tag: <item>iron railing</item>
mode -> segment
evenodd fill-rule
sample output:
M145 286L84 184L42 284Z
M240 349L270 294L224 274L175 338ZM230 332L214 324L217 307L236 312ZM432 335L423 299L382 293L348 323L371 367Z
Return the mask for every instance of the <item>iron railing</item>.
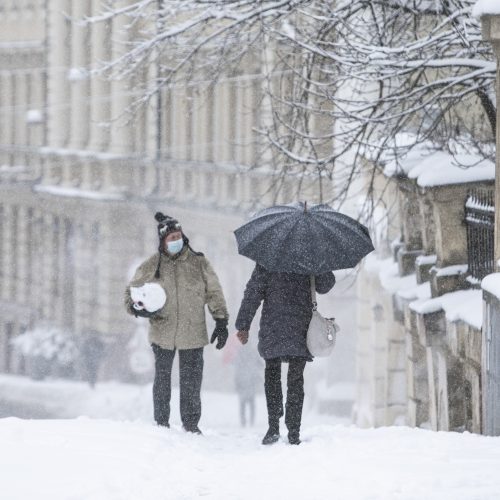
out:
M465 205L465 221L467 229L468 269L472 277L478 280L482 280L486 275L495 272L494 257L494 217L495 213L494 200L494 191L485 189L477 189L469 191Z

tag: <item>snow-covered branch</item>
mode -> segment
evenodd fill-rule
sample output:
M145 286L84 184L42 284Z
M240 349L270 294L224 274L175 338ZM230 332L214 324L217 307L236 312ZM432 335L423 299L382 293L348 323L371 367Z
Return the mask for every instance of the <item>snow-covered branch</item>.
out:
M352 163L369 150L380 151L380 145L402 133L412 139L402 147L405 151L420 143L433 143L438 148L449 148L450 142L462 141L476 151L493 140L495 128L494 95L495 64L490 47L482 41L479 21L471 15L474 0L244 0L141 0L116 9L111 7L86 22L102 22L124 17L129 41L121 55L108 62L101 70L117 78L133 77L144 68L154 67L137 102L142 105L165 87L188 82L194 86L209 87L223 77L248 73L261 75L264 100L270 108L269 119L255 128L274 150L275 163L287 173L294 171L321 176L331 175L339 162ZM349 183L358 171L353 168L344 180Z

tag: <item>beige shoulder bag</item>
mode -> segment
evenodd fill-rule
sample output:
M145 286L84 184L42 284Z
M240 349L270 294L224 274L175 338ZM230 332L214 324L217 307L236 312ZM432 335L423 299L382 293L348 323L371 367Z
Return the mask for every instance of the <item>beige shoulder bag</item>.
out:
M334 318L324 318L317 310L315 283L315 276L311 276L310 279L311 284L312 316L308 330L306 340L308 349L312 356L317 357L326 357L330 355L336 343L336 335L340 329Z

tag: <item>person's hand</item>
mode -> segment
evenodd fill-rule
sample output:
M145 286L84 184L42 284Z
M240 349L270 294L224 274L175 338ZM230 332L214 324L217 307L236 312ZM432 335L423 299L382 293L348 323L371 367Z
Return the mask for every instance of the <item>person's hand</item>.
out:
M131 304L130 310L135 317L140 317L151 318L157 315L157 311L153 312L150 312L145 309L136 309L133 304L132 306Z
M248 341L249 336L249 332L244 330L241 330L237 332L236 335L239 340L243 345L247 343Z
M227 330L228 320L225 318L219 318L215 320L216 325L210 340L210 343L213 343L217 339L216 349L222 349L226 343L228 336L228 328Z

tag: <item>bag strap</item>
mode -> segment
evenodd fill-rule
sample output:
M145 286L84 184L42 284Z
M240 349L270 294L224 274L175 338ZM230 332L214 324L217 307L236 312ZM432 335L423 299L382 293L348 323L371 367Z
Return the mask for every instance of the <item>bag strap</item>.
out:
M313 275L310 276L311 293L312 307L313 305L312 310L315 311L317 310L316 291L315 282L315 276Z

